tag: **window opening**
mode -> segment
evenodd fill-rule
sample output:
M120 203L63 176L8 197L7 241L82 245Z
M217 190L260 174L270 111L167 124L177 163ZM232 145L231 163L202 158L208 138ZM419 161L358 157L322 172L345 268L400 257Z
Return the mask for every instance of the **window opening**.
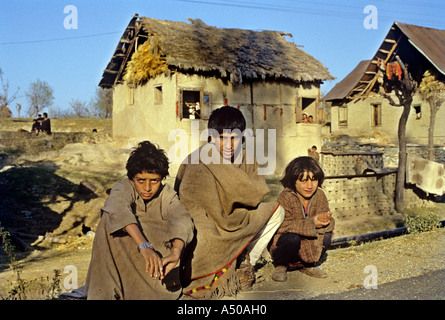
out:
M195 119L199 119L201 118L200 111L200 91L183 91L183 118Z
M128 105L134 105L134 88L133 86L129 86L128 89Z
M181 111L182 111L181 118L196 119L208 119L210 115L211 109L211 94L202 91L183 90L181 93L181 101L182 106Z
M381 104L379 103L377 104L372 104L372 125L375 126L379 126L382 124L381 109Z
M162 104L163 102L163 96L162 85L158 85L160 86L155 86L154 91L154 100L155 104Z
M344 127L348 126L348 111L347 107L339 107L338 110L338 118L339 126L343 126Z
M416 119L421 119L422 116L421 105L416 105L412 107L414 108L416 115Z
M318 114L318 108L317 99L313 98L308 98L302 97L300 102L300 99L299 102L299 106L297 107L301 106L301 120L300 122L297 118L297 122L310 123L312 118L312 123L314 123ZM297 115L298 117L298 112Z

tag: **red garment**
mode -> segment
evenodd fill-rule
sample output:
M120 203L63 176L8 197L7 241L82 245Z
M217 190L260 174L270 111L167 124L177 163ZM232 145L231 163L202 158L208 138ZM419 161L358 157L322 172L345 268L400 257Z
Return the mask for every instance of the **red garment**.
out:
M402 70L400 64L397 62L391 62L393 63L388 63L386 67L386 74L388 79L391 80L392 80L393 76L397 76L399 81L401 80L402 76Z

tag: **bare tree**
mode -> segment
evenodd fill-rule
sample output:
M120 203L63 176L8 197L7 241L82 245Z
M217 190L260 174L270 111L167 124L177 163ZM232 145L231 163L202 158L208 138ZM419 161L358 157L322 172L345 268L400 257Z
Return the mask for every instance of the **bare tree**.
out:
M395 208L397 212L404 213L404 192L406 168L407 157L406 142L406 126L411 106L413 100L413 96L417 89L417 84L413 79L407 68L398 55L396 58L400 65L403 72L403 79L400 81L391 81L384 84L385 90L383 95L389 102L392 106L401 107L403 108L402 114L399 120L398 129L399 157L398 171L397 174L395 196ZM393 90L398 100L397 103L390 94Z
M113 90L111 89L99 88L96 91L96 95L92 100L91 105L94 110L99 118L110 118L112 113L113 95Z
M54 106L54 105L49 108L49 113L51 116L51 118L63 118L67 117L67 111L65 110L61 110L63 109L58 106Z
M435 125L436 115L441 105L445 100L440 98L441 93L445 91L445 84L437 79L437 75L431 70L427 70L424 74L421 82L419 87L419 91L423 99L429 103L430 107L430 122L428 134L428 160L435 160L434 149L434 131Z
M37 116L40 111L45 108L49 108L53 103L54 99L53 94L53 90L47 82L37 79L35 82L31 83L29 90L25 94L27 98L30 105L28 112L29 116Z
M72 110L73 113L73 117L80 118L90 117L89 116L89 109L86 102L78 99L75 99L70 102L70 106Z
M3 78L3 72L1 68L0 69L0 83L1 87L0 98L0 117L11 117L12 113L8 106L9 105L18 97L19 87L15 92L15 93L10 96L9 95L9 82Z

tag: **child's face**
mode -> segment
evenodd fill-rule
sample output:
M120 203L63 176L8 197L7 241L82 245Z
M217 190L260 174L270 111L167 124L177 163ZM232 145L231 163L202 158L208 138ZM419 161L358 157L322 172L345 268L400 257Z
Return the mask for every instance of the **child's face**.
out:
M162 178L159 174L155 173L148 173L144 171L144 172L136 174L133 179L134 183L135 183L135 187L138 193L144 200L148 200L152 199L155 194L157 193L161 185Z
M297 193L298 194L305 199L310 199L318 188L318 180L314 180L313 173L311 172L304 171L303 175L298 179L296 181L295 186Z
M219 147L219 151L221 155L224 159L231 160L238 151L242 144L242 137L239 133L235 132L225 132L216 137L212 136L212 142L216 144L217 147Z

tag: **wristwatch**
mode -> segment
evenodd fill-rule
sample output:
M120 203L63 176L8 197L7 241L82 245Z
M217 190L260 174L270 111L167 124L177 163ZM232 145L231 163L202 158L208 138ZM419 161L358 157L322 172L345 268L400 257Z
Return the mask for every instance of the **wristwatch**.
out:
M139 253L141 249L145 248L149 248L153 249L153 247L149 242L145 242L147 243L144 243L140 245L137 247L138 251Z

